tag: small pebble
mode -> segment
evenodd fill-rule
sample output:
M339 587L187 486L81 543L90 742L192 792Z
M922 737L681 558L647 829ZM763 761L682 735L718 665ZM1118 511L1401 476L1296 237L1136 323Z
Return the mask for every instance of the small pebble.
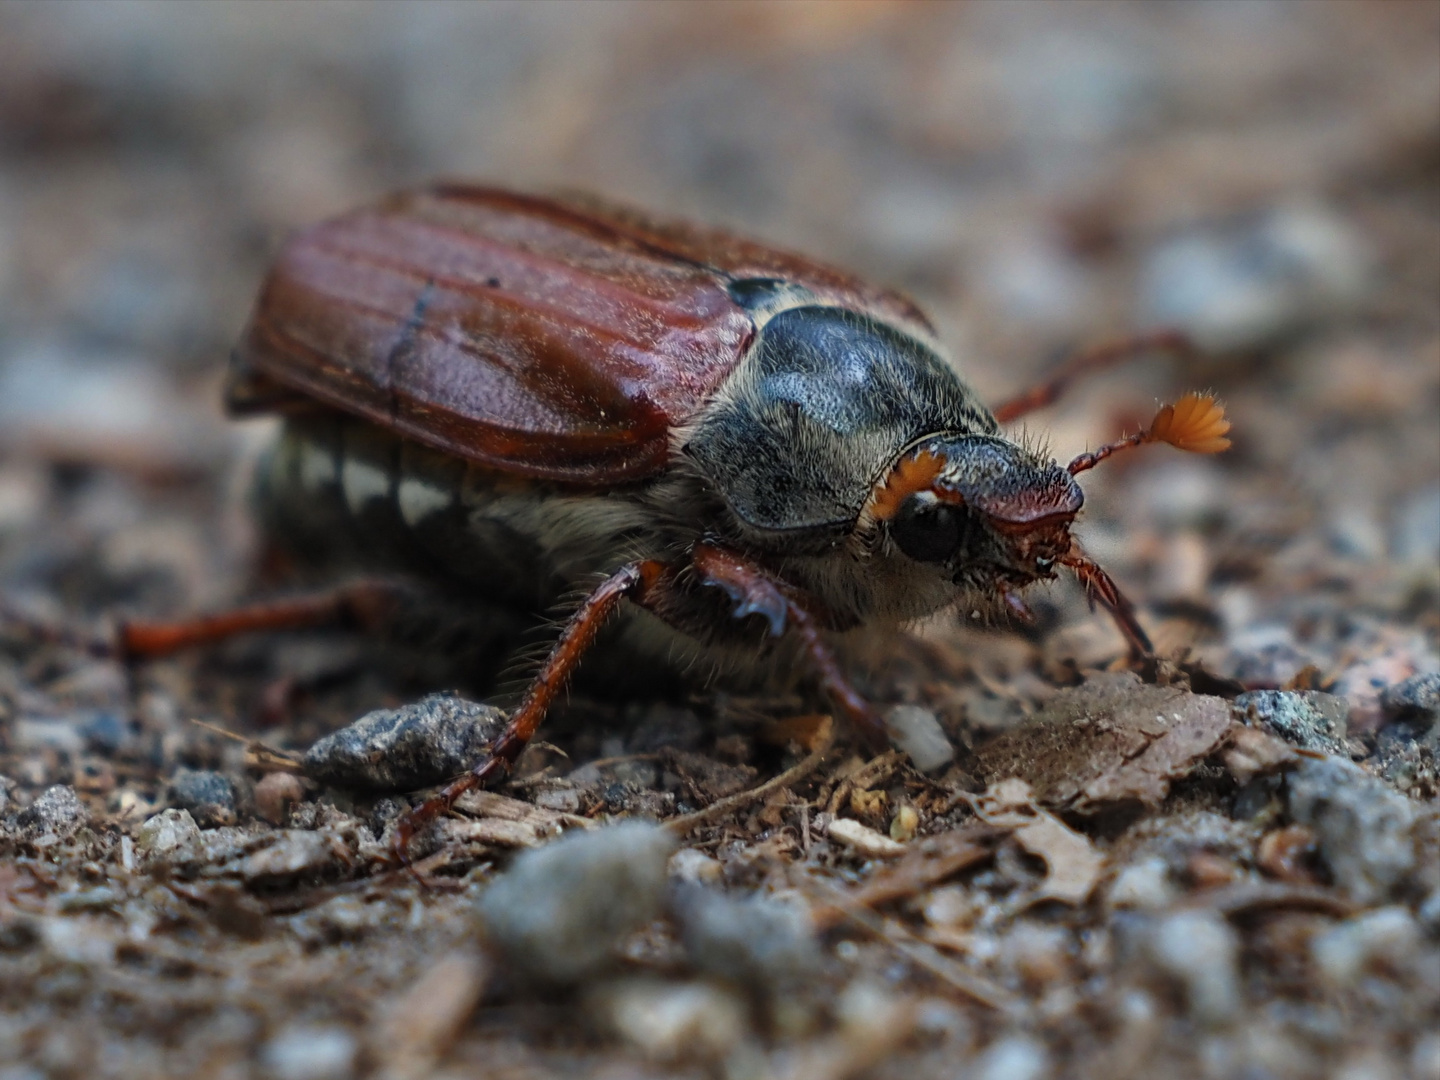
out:
M261 779L254 788L255 812L265 821L278 826L286 824L292 806L302 801L305 793L303 784L297 776L284 772L271 772Z
M1165 860L1157 856L1151 856L1137 861L1124 868L1116 877L1109 891L1108 898L1112 907L1145 910L1159 910L1169 906L1177 894L1177 890L1170 880L1169 869Z
M1411 1076L1425 1080L1432 1080L1436 1077L1440 1077L1440 1033L1431 1033L1417 1040L1411 1055Z
M15 816L14 825L19 840L37 848L49 847L69 839L90 820L88 811L78 798L73 788L65 785L55 785L45 790L30 806Z
M1391 552L1397 561L1417 567L1432 568L1440 556L1440 484L1416 492L1404 499L1395 511L1390 540Z
M316 780L340 788L381 791L406 790L427 786L467 771L476 763L505 723L505 713L491 706L475 703L447 694L433 694L397 709L374 711L314 744L303 759L306 773Z
M601 1022L652 1059L671 1062L690 1057L717 1058L732 1052L748 1035L747 1005L734 994L712 984L697 982L670 982L648 979L631 979L606 985L592 995L588 1003Z
M891 839L899 843L904 843L914 838L920 823L920 817L914 807L904 803L897 810L891 821L889 832Z
M954 759L954 748L933 712L920 706L902 704L892 707L885 716L887 728L894 746L909 756L914 767L921 772L930 773L942 768Z
M1404 908L1396 906L1370 911L1345 921L1311 941L1311 953L1317 966L1330 982L1338 986L1351 986L1372 964L1381 963L1403 970L1421 942L1421 931L1413 917Z
M169 808L147 819L138 830L135 840L136 848L145 856L152 859L170 859L174 856L189 852L200 841L201 831L189 812L181 809Z
M338 1027L293 1026L283 1030L263 1046L260 1056L263 1067L274 1080L345 1080L354 1075L357 1046L351 1034Z
M1385 901L1414 870L1416 857L1413 833L1416 817L1415 804L1351 762L1335 757L1301 759L1285 781L1290 816L1295 823L1309 827L1315 834L1320 855L1332 872L1336 884L1349 898L1365 906Z
M679 888L671 905L690 961L700 972L759 991L778 992L805 980L819 968L820 954L807 910L798 903L788 903L760 893L738 898L697 885Z
M193 770L182 767L175 772L168 786L168 797L177 807L189 811L196 822L203 827L214 827L235 824L237 819L234 789L229 779L220 773L206 770Z
M1000 1038L984 1050L964 1074L970 1080L1041 1080L1050 1075L1050 1066L1047 1052L1044 1046L1032 1037L1021 1035L1012 1035Z
M1264 690L1241 693L1233 702L1234 711L1250 723L1262 727L1296 747L1332 754L1345 754L1349 705L1342 697L1316 691L1283 691Z
M479 906L485 937L508 958L515 971L549 983L575 983L610 964L622 939L662 914L666 896L666 867L676 842L670 832L637 820L588 832L570 834L549 846L525 852L483 894Z
M1187 910L1166 916L1153 928L1147 944L1150 957L1158 968L1185 987L1190 1010L1200 1022L1213 1025L1225 1022L1236 1015L1242 1004L1238 974L1239 939L1232 928L1219 915L1207 910Z

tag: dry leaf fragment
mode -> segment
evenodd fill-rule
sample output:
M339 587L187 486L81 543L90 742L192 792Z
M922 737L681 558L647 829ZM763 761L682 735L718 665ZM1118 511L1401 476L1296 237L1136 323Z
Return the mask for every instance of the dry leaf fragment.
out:
M1239 783L1244 784L1258 775L1272 773L1298 760L1293 748L1280 739L1256 728L1234 724L1229 735L1229 745L1223 754L1223 761L1226 767Z
M1047 866L1047 874L1034 898L1035 902L1052 899L1075 906L1086 900L1100 876L1105 860L1088 839L1045 811L1038 811L1035 820L1015 832L1015 839L1028 853L1042 859Z
M1048 874L1032 898L1032 902L1052 899L1071 904L1083 903L1099 879L1105 860L1085 836L1071 829L1061 821L1036 805L1029 785L1021 779L1012 777L994 783L975 802L976 813L992 825L1012 827L1015 841L1025 850L1045 862Z
M411 1080L430 1075L437 1061L443 1056L480 999L487 977L486 964L479 954L463 953L444 957L428 968L412 986L397 997L385 1000L376 1013L374 1053L380 1065L379 1074L385 1080Z
M1030 785L1039 805L1091 814L1119 804L1136 802L1154 807L1164 800L1173 781L1184 776L1218 748L1231 728L1230 708L1221 698L1191 694L1178 688L1145 685L1131 672L1093 674L1083 686L1059 693L1029 722L977 750L981 776L995 781L1018 777Z

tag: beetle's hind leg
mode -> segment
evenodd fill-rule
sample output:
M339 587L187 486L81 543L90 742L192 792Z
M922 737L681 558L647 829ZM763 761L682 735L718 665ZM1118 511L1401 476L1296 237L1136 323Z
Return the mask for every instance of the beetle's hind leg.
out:
M1009 423L1055 402L1075 381L1148 352L1166 352L1187 360L1195 355L1195 349L1189 338L1179 331L1165 330L1126 338L1086 350L1067 359L1043 382L1024 391L1001 403L993 410L995 418L1002 423Z
M242 634L350 625L369 630L384 625L401 604L409 590L395 582L367 579L320 592L244 606L215 614L174 621L127 621L119 624L113 649L121 659L132 661L164 657L188 648L217 643Z

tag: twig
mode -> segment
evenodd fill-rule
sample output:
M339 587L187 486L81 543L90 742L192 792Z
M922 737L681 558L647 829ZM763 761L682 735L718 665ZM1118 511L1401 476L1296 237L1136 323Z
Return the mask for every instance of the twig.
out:
M815 750L795 766L771 780L756 787L719 800L700 810L668 820L664 827L679 836L684 836L695 828L724 816L734 810L767 796L773 792L789 786L813 772L820 764L834 742L834 728L833 723Z
M245 744L247 755L246 764L270 771L287 772L304 775L303 759L298 755L269 747L258 740L250 739L214 724L192 718L190 722L195 725L222 737Z
M988 978L970 972L900 926L888 921L829 886L807 876L809 883L817 890L813 894L821 903L841 912L850 920L885 942L912 962L979 1003L996 1010L1011 1013L1018 1010L1021 1000Z

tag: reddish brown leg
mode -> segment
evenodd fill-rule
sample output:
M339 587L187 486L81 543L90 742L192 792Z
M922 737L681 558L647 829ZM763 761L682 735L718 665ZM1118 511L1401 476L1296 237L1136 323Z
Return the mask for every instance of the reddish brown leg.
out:
M393 841L394 850L399 861L408 865L407 848L413 836L426 824L448 810L460 795L494 779L513 766L586 651L590 648L600 630L627 596L645 607L656 584L670 572L670 567L654 560L626 565L601 584L570 618L539 674L482 762L400 819Z
M994 411L995 418L1002 423L1011 422L1052 403L1078 379L1151 351L1169 352L1183 358L1195 356L1195 348L1184 334L1172 330L1134 336L1085 351L1067 360L1045 381L1000 404Z
M312 628L320 626L351 623L367 628L380 625L393 610L397 599L398 587L384 582L364 581L320 593L242 607L214 615L173 622L132 621L120 624L118 635L118 651L123 659L136 660L162 657L187 648L215 643L244 633Z
M1075 548L1060 561L1073 570L1092 598L1105 606L1129 644L1132 658L1139 659L1153 655L1153 646L1139 622L1134 608L1109 575L1099 566Z
M504 774L515 762L603 625L627 599L664 617L661 602L677 577L674 568L654 560L623 567L591 594L570 619L540 673L483 761L401 819L392 842L398 861L408 864L407 846L421 828L448 810L459 796ZM867 737L884 745L887 737L884 723L864 698L850 686L833 653L820 636L819 622L786 589L755 565L734 554L706 544L696 544L690 562L702 583L723 588L735 601L736 618L759 613L769 620L773 635L792 630L803 643L825 689L852 724Z
M761 568L735 554L707 544L697 544L692 553L692 564L704 583L723 588L736 603L735 615L763 614L769 621L772 635L778 636L788 628L801 640L824 689L847 719L866 739L879 746L889 744L885 723L865 699L850 685L833 652L821 637L819 622L785 586L769 577Z

